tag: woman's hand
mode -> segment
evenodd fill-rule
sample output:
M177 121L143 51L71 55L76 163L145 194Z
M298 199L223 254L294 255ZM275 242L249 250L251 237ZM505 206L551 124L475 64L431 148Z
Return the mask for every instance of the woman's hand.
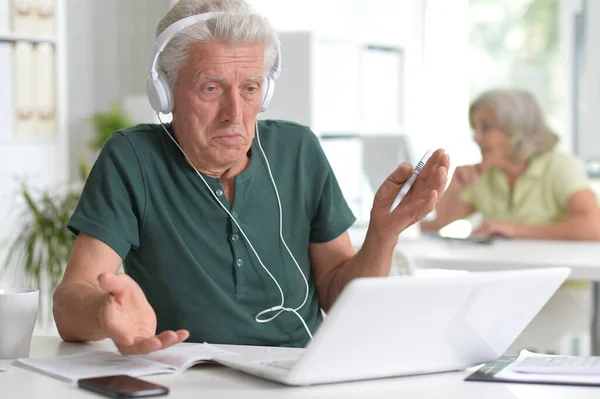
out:
M472 233L472 235L479 235L489 237L494 236L498 236L506 238L519 238L520 234L520 224L516 223L499 220L484 220Z
M480 178L486 169L486 165L482 163L472 165L464 165L456 168L450 186L451 188L461 192L470 187Z

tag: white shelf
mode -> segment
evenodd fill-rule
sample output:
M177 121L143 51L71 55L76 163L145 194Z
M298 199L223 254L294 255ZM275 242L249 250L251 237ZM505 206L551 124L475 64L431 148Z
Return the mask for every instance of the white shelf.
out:
M384 128L362 129L346 131L334 131L322 130L314 129L319 132L319 137L327 138L332 137L355 137L359 138L364 137L397 137L401 135L405 135L406 133L404 126L399 125L395 128L390 128L388 127Z
M309 126L318 136L399 136L404 134L404 102L406 86L404 82L404 49L394 46L323 36L311 31L288 31L279 34L285 66L277 83L273 101L261 118L290 120Z
M21 136L0 137L0 146L15 146L25 144L29 145L33 144L40 145L55 145L58 139L56 135L51 136L27 136L19 137Z
M43 42L46 43L52 43L52 44L56 43L56 37L54 36L25 35L21 34L13 33L0 33L0 42L12 42L23 41L39 43Z

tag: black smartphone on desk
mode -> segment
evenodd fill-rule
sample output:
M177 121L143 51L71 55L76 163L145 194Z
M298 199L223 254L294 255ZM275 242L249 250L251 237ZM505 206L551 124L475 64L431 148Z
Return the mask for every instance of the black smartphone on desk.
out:
M126 375L112 375L114 376L97 377L78 380L78 386L112 398L134 398L160 396L167 395L170 390L166 387Z

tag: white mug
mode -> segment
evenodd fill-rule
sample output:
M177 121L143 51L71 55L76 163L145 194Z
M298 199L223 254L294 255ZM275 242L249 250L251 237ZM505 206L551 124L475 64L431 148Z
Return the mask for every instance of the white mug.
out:
M0 288L0 359L12 359L25 357L29 356L31 340L37 316L39 303L39 290L33 289Z

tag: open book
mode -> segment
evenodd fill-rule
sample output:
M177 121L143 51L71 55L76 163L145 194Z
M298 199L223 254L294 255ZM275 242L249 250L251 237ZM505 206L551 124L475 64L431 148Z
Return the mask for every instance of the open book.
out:
M182 372L196 364L234 356L242 356L238 353L221 349L205 343L203 344L188 344L180 345L145 355L124 356L117 352L105 351L92 351L63 356L39 358L24 358L16 360L13 365L44 374L67 382L74 383L79 379L121 374L125 374L136 377L154 374Z

